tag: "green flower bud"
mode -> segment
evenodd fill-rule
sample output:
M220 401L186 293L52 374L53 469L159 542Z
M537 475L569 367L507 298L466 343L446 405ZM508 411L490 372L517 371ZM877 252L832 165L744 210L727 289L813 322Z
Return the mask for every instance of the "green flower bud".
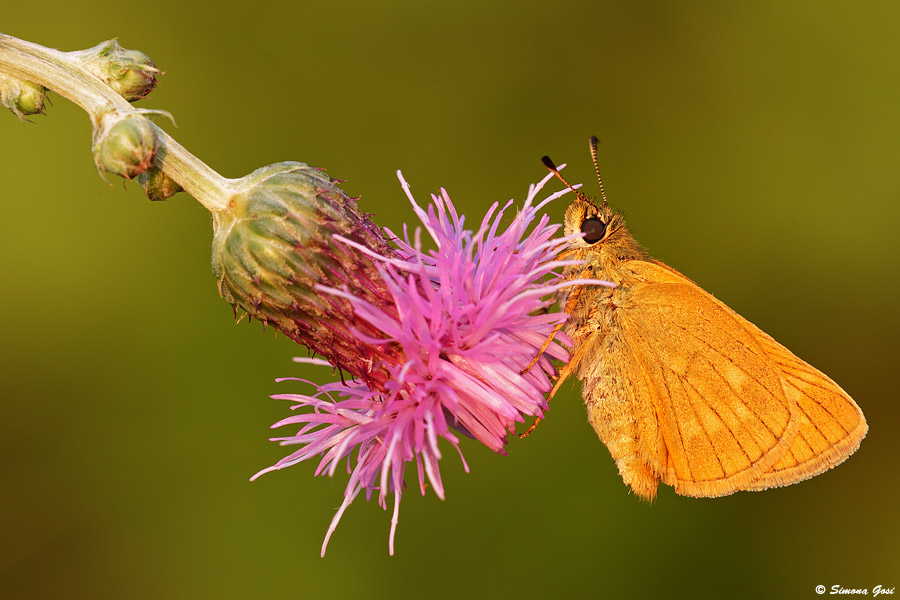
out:
M147 118L140 116L133 116L118 120L103 128L96 138L93 149L95 164L101 175L110 172L130 180L152 168L159 148L159 139L156 127Z
M43 114L46 91L42 86L26 81L14 78L0 72L0 104L8 109L21 119L26 115Z
M376 385L384 381L385 374L378 364L381 357L396 356L397 348L390 344L375 346L361 342L360 334L380 339L384 334L354 317L352 307L345 299L317 290L319 285L345 290L364 299L388 314L397 314L390 296L372 258L334 238L338 234L386 256L394 255L385 234L361 213L355 203L321 170L296 162L285 162L262 168L242 179L229 204L231 211L215 215L212 266L222 296L235 307L272 326L349 373Z
M152 169L138 175L137 180L139 184L143 187L149 199L153 201L164 200L183 190L180 185L159 169Z
M159 71L151 59L141 51L124 49L114 40L107 40L90 49L71 53L81 58L86 69L101 79L127 100L131 102L144 98L155 88Z

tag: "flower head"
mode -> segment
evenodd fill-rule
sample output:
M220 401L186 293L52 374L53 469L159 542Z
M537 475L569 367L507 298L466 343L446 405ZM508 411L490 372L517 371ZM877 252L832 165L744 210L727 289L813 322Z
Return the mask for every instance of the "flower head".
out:
M284 162L263 167L233 183L226 210L215 213L212 266L222 296L237 309L242 309L251 317L273 327L327 359L331 364L374 387L381 386L388 376L379 365L396 360L399 350L394 344L371 345L362 339L380 334L378 330L355 318L351 304L342 297L322 293L316 287L323 284L341 289L386 311L392 311L392 300L384 285L374 259L338 239L352 240L384 257L393 253L387 236L323 170L302 163Z
M318 286L321 293L347 300L366 331L376 329L384 333L377 338L358 331L360 339L374 348L390 344L402 349L397 360L381 362L388 376L382 386L371 386L360 380L316 386L313 394L281 394L272 397L295 402L294 409L307 409L272 426L301 425L298 433L272 440L301 447L258 475L321 455L316 474L333 474L345 458L350 476L342 503L327 532L322 552L347 506L364 490L368 499L378 489L378 502L386 510L388 494L395 495L389 546L392 555L406 464L415 462L419 491L424 494L428 482L440 499L445 496L439 468L441 438L460 453L458 433L474 438L496 452L503 454L508 435L525 417L542 416L555 370L549 358L568 361L567 338L559 333L532 370L522 373L566 314L541 312L553 304L552 294L562 286L584 282L562 280L555 268L573 263L557 259L569 238L551 238L560 226L549 224L549 218L538 213L546 203L566 192L560 192L535 205L537 195L550 176L530 188L523 207L504 231L501 222L512 201L501 208L494 203L475 232L465 230L465 218L457 213L445 190L434 196L426 211L419 206L400 175L402 186L436 249L424 251L419 228L411 237L406 227L397 251L383 257L362 244L336 235L336 240L376 260L378 270L395 308L389 312L361 297L333 287Z

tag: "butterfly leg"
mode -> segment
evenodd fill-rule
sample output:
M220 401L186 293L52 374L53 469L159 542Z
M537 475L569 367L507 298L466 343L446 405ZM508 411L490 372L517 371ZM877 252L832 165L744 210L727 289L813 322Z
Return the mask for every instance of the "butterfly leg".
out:
M524 369L520 371L521 376L527 374L538 362L555 338L557 334L565 324L565 321L557 324L547 338L531 362Z
M553 330L545 340L538 352L529 364L519 373L523 375L529 372L538 362L567 321L563 321L555 326ZM583 286L578 286L569 296L567 303L563 312L570 314L577 304L583 290ZM586 270L577 277L581 278L590 273L590 270Z
M560 369L557 379L554 386L550 392L547 399L548 403L555 395L565 380L575 372L584 354L584 351L587 345L582 345L571 358L570 362ZM526 431L519 435L520 440L528 437L536 428L542 420L542 417L536 417L534 422Z

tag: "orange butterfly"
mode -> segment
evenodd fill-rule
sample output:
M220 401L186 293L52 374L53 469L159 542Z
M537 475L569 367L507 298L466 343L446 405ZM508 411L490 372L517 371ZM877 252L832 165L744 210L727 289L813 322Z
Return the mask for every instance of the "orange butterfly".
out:
M682 495L708 497L788 485L815 476L843 461L857 449L868 428L860 408L838 385L673 268L651 258L633 238L620 214L608 205L600 181L602 204L576 191L576 199L566 212L564 222L566 236L581 232L583 237L572 240L567 254L585 264L567 267L564 276L568 279L590 277L612 281L617 287L579 286L560 292L559 302L571 316L564 326L574 345L571 362L562 369L553 394L572 373L583 381L583 394L591 424L614 458L625 483L644 499L654 498L660 480ZM544 164L568 186L549 158L544 157ZM596 168L596 137L591 137L591 154Z

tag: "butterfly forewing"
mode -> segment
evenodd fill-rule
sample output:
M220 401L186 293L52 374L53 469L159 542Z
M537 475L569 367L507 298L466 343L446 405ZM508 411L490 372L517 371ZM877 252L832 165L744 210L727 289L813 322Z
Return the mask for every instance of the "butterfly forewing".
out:
M618 308L623 334L636 355L661 427L668 455L666 467L659 477L682 494L696 496L716 496L731 493L755 480L784 456L799 428L797 403L784 393L778 368L758 344L742 318L685 278L654 263L634 261L622 267L635 275L624 303Z

